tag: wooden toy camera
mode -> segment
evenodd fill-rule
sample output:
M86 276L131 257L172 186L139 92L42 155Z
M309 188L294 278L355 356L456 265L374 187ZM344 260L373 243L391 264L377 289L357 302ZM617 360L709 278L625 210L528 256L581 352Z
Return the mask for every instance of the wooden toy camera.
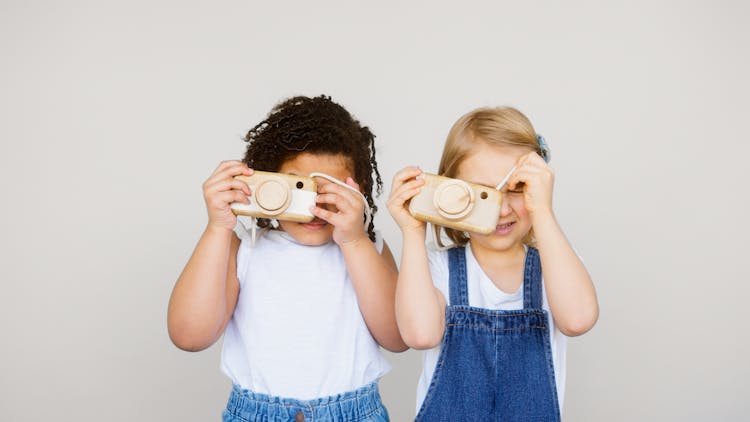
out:
M427 173L423 173L421 177L426 181L419 194L410 199L409 211L412 216L420 220L442 226L464 231L487 234L495 231L501 210L502 194L498 191L492 188L463 181Z
M244 215L256 217L298 222L309 222L315 219L309 209L316 204L317 182L309 177L261 171L255 171L251 176L235 176L235 178L244 182L249 186L252 195L248 197L250 204L235 202L230 205L235 215Z

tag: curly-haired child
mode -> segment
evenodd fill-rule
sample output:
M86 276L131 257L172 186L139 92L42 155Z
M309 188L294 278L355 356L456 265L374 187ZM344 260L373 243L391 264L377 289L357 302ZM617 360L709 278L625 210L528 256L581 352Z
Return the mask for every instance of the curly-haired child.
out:
M380 192L382 184L375 157L374 135L329 97L292 97L274 107L265 119L249 131L245 139L248 143L244 161L223 161L202 186L209 217L207 226L174 288L168 309L168 326L171 339L181 349L195 351L209 347L224 333L221 368L234 384L223 421L313 420L318 421L388 421L388 414L381 402L377 386L378 379L391 369L379 347L394 351L406 350L395 321L394 303L397 269L388 247L370 222L366 228L362 222L365 211L376 212L372 191ZM256 222L261 231L257 239L245 235L229 205L233 203L248 203L253 191L233 176L252 174L256 170L308 176L312 173L325 173L362 193L365 201L353 190L322 178L318 179L317 205L310 209L315 218L309 223L261 219Z

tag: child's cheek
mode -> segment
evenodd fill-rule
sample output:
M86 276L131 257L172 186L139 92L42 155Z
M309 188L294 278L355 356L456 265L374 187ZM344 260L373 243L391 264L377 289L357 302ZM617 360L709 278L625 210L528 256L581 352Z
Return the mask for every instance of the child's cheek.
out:
M506 199L516 215L521 218L528 216L528 211L526 208L523 194L519 193L511 193L506 196Z

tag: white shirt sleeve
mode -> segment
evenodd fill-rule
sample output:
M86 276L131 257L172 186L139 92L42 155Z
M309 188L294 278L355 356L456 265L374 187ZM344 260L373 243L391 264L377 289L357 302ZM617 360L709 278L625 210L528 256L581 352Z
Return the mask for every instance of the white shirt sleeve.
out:
M434 286L438 288L443 294L447 305L449 300L449 271L448 252L445 250L440 250L428 245L427 252L430 272Z

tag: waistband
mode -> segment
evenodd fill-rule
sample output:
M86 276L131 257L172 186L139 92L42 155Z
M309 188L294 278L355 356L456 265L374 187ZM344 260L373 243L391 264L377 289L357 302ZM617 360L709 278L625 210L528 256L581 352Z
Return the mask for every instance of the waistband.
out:
M308 400L301 400L271 396L250 391L234 384L227 406L227 412L249 422L284 421L326 422L330 421L353 422L368 418L374 413L383 407L381 402L377 383L372 383L359 389L332 396Z

